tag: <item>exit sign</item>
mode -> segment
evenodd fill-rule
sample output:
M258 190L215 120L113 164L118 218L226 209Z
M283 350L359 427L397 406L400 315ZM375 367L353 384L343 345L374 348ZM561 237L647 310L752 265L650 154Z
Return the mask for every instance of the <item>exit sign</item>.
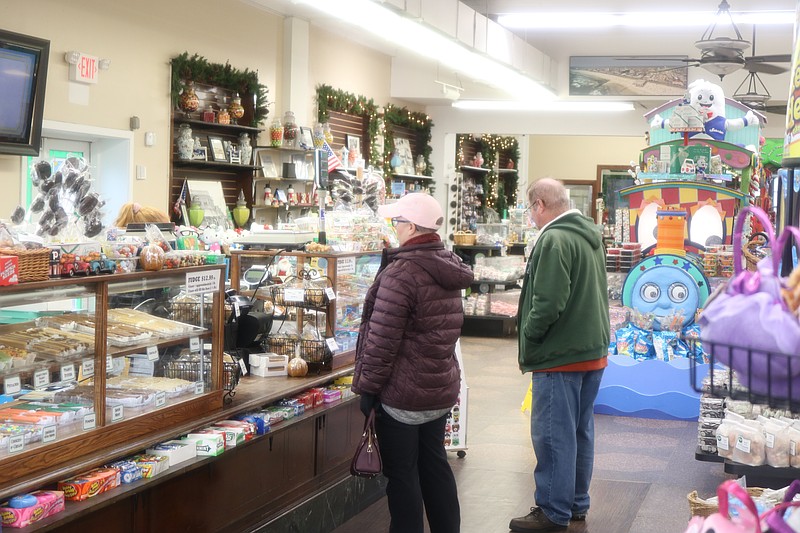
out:
M80 54L79 61L75 64L70 65L70 80L83 83L94 84L98 82L99 59L97 57L83 54Z

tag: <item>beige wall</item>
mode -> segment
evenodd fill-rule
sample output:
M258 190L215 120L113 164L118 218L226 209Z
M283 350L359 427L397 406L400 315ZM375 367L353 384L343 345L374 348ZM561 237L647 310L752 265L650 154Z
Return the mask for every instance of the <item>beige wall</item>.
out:
M569 180L575 179L586 180L595 180L597 165L628 165L631 160L637 161L640 152L646 145L644 137L567 136L530 135L529 140L529 156L527 175L531 181L544 176L552 176L558 179Z
M270 121L277 111L281 116L285 110L280 93L283 26L282 18L239 2L223 2L207 0L142 0L135 2L110 2L98 0L4 0L0 5L0 25L6 29L51 40L51 48L44 116L46 120L128 131L130 116L138 116L142 127L134 133L134 164L147 167L147 180L133 182L133 200L165 209L168 203L169 161L171 151L170 126L170 58L185 52L196 53L215 63L229 62L234 68L258 70L260 82L269 88ZM379 104L389 100L391 58L348 42L313 26L310 32L309 80L311 85L307 116L316 117L314 89L320 82L372 98ZM73 50L111 60L111 70L99 72L99 84L87 86L70 82L64 53ZM0 155L0 180L4 185L4 194L0 196L0 218L8 216L18 202L22 157ZM147 130L156 133L156 146L144 147L144 134Z

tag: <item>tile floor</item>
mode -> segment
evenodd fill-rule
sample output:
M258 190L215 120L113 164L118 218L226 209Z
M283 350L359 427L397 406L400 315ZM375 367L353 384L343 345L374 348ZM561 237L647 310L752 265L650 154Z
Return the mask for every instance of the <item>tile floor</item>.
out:
M586 523L573 522L568 531L599 533L683 533L689 517L687 493L696 489L702 497L712 496L718 484L731 476L724 473L721 464L699 462L694 459L697 425L693 422L655 420L597 415L595 472L591 489L592 506ZM490 338L464 337L461 342L468 387L468 426L465 458L459 458L452 452L450 461L458 482L462 516L462 533L506 533L510 517L526 515L533 502L533 470L535 459L529 436L529 417L519 410L529 382L529 375L521 375L517 366L515 338ZM388 531L388 511L383 498L335 530L334 533L382 533Z

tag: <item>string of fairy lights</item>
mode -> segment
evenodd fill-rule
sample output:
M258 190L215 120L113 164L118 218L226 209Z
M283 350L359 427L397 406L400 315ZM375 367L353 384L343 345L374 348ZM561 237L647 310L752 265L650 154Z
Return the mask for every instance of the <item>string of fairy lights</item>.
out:
M483 179L483 187L486 192L485 200L486 206L499 212L517 203L517 195L518 173L510 173L504 180L500 180L495 163L500 155L504 155L508 160L514 164L518 162L520 157L518 140L514 137L489 134L477 136L466 134L459 134L457 138L457 164L467 164L465 146L469 143L470 153L481 152L483 159L483 168L489 169ZM510 189L507 194L506 188Z
M370 151L368 164L383 170L385 177L388 181L392 171L391 160L394 150L394 138L391 126L396 126L412 129L416 134L416 145L426 164L425 176L432 176L433 168L430 160L431 150L430 143L433 124L430 117L426 114L409 110L389 103L383 108L379 108L372 99L333 88L327 85L318 85L316 93L318 112L318 121L322 123L328 122L330 111L365 117L367 120ZM384 144L377 142L382 136Z

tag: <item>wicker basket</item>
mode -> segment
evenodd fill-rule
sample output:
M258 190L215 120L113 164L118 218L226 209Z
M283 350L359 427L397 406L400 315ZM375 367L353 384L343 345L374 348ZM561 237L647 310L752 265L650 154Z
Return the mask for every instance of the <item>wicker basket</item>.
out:
M18 276L19 282L44 281L49 279L50 269L49 261L51 249L45 248L26 250L19 250L7 248L0 248L0 255L18 256Z
M718 512L718 505L709 504L699 498L697 491L692 491L686 496L689 502L690 512L690 516L696 516L707 517L714 513ZM752 487L746 489L751 498L756 498L760 496L765 489L757 487Z
M768 250L763 250L769 244L765 235L761 233L757 233L751 238L747 245L742 248L742 253L745 257L747 270L752 271L757 271L757 263L768 254Z
M456 245L467 246L475 245L477 239L477 235L473 233L469 232L455 232L454 235L454 242Z

